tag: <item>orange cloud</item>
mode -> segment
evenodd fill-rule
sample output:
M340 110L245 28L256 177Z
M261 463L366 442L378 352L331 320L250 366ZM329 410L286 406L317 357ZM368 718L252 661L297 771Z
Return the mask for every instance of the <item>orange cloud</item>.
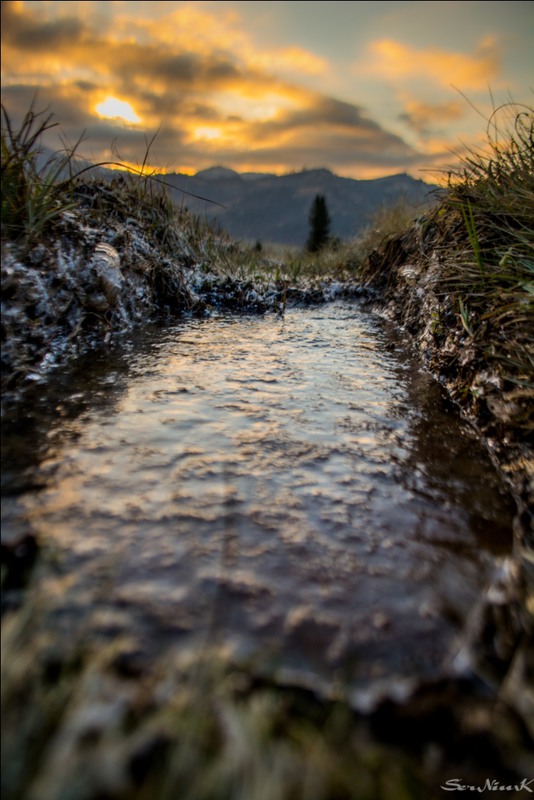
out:
M136 41L148 40L153 43L159 43L175 50L179 50L183 48L204 54L222 50L235 52L254 51L245 33L240 27L238 15L234 12L222 9L213 14L197 4L188 3L170 13L164 19L153 20L147 19L134 21L131 16L123 19L119 16L112 29L116 36L120 30L131 32L133 21Z
M404 101L405 111L400 115L400 119L407 123L414 130L421 136L426 136L437 130L443 129L443 126L462 118L465 114L466 108L465 104L458 101L436 104L431 104L412 99L408 99Z
M367 116L360 107L302 87L298 78L328 71L328 63L307 50L296 47L261 51L241 29L237 15L223 12L210 13L203 4L186 4L166 14L156 20L120 14L129 4L114 6L107 26L90 15L68 16L77 9L77 3L60 4L60 15L54 18L47 3L37 6L3 2L3 46L4 96L18 113L26 110L37 86L41 104L49 105L70 140L76 140L82 130L86 129L87 155L98 160L110 159L111 142L117 140L122 161L137 164L145 152L145 133L161 128L151 153L157 166L190 172L220 162L238 169L268 169L283 172L306 166L329 166L346 174L386 174L411 168L421 155L400 137L388 131ZM124 104L100 115L94 109L107 97L118 98ZM124 125L124 119L135 120L129 107L140 121L136 124ZM83 4L85 13L93 4Z
M409 77L416 77L429 79L443 86L454 85L463 90L473 90L486 89L488 84L497 79L500 66L500 53L496 40L492 38L486 38L480 44L473 55L436 49L414 49L402 43L389 39L385 39L373 42L369 47L372 59L370 67L371 71L393 82Z
M263 70L272 71L275 67L277 72L281 70L296 74L315 76L330 71L330 68L326 60L310 52L299 47L295 46L260 54L250 54L250 62L255 66Z

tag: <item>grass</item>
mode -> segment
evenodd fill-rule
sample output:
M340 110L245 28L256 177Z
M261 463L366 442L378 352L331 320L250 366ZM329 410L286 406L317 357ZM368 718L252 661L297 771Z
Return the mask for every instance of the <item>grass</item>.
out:
M263 310L280 293L278 286L271 291L268 274L263 284L270 287L266 303L253 289L258 274L241 279L258 260L251 251L210 227L205 219L191 215L185 206L174 203L162 177L149 167L150 153L154 138L146 142L145 156L139 169L110 170L110 166L121 166L120 160L90 165L79 158L76 145L50 157L42 145L43 136L55 126L51 115L31 108L17 127L6 109L2 106L2 176L1 191L3 269L2 384L14 386L24 380L27 374L108 339L112 335L141 322L190 312L197 314L212 313L212 308ZM121 271L94 260L100 243L114 249L118 257Z
M382 246L370 254L360 270L360 279L379 285L386 292L398 292L400 284L396 276L402 266L415 267L416 280L424 280L426 273L432 272L432 290L442 307L432 312L440 318L437 329L450 338L458 330L476 355L473 361L473 370L492 370L504 389L515 392L513 399L532 400L534 377L534 108L508 105L496 110L488 123L486 146L479 151L471 151L464 155L435 207L399 235L389 235ZM404 315L408 316L415 304L412 291ZM424 325L427 309L417 324ZM420 297L419 306L424 309L426 303Z
M469 308L469 333L481 346L491 360L500 364L505 378L518 384L533 387L534 361L534 109L505 106L496 110L488 126L487 149L479 153L471 152L464 158L458 171L450 183L443 207L450 230L460 214L466 236L460 231L440 248L446 286L456 296L460 315L465 319L465 310Z
M8 617L5 635L6 662L2 684L5 733L3 738L4 784L6 800L58 798L125 800L256 800L427 800L439 785L441 769L422 764L429 740L439 740L439 699L431 700L421 715L420 730L405 748L407 741L402 709L383 720L387 736L376 735L366 718L352 711L344 697L325 701L303 687L283 685L254 673L254 665L233 665L215 649L204 648L197 656L151 663L149 670L132 675L124 670L130 651L135 654L136 640L125 637L96 648L74 636L66 653L65 643L33 627L28 608L22 618ZM462 774L478 774L468 746ZM33 609L33 621L41 615Z
M401 198L395 202L384 206L370 216L369 222L362 232L354 239L348 242L335 242L321 250L318 254L306 254L302 261L303 271L318 276L329 276L339 280L358 279L369 255L372 251L378 248L391 237L400 234L413 220L418 213L413 206Z
M250 672L215 667L212 661L200 683L195 675L191 687L186 677L170 711L163 712L176 736L165 755L165 781L153 773L143 788L143 798L157 797L161 800L173 800L178 794L186 800L316 800L323 798L347 798L395 800L425 797L417 768L397 751L364 740L354 722L354 716L344 702L322 703L304 690L285 688L269 681L255 681Z
M263 291L270 287L283 292L290 286L302 286L321 279L344 281L357 277L368 253L387 236L402 229L413 216L413 209L402 202L375 214L363 234L352 242L333 241L317 253L291 248L263 248L233 241L223 232L213 229L206 220L190 214L185 206L174 203L163 179L149 166L150 153L156 134L148 141L140 169L136 170L122 164L118 155L114 161L88 165L78 160L77 151L82 139L60 153L45 157L41 142L42 136L57 125L46 111L36 112L32 105L18 128L14 127L6 108L2 104L2 236L27 250L45 237L54 235L53 229L66 212L82 207L97 227L104 220L114 219L122 223L133 222L153 245L157 261L161 253L185 266L193 262L204 272L254 284ZM154 263L154 280L160 284L169 284L168 296L174 293L177 274L170 275L160 261L159 277ZM118 174L103 176L98 167L120 167Z
M171 199L165 184L156 171L148 166L151 149L157 135L146 141L145 152L140 169L132 168L117 160L88 164L79 159L78 150L84 135L73 145L47 156L41 142L44 135L58 125L47 111L36 111L33 102L19 126L15 127L5 106L1 105L1 214L2 236L6 239L32 245L67 211L78 207L83 196L90 196L94 184L108 183L108 192L97 192L94 201L95 216L111 214L131 219L144 226L144 232L158 243L158 247L174 254L177 246L183 246L182 229L187 225L189 239L197 243L213 232L199 219L188 214L187 210L176 206ZM120 168L119 176L104 180L98 170L104 167Z
M16 240L22 238L31 239L41 234L48 224L74 204L69 193L70 177L66 178L77 148L77 144L66 150L63 155L53 155L41 163L42 149L40 145L41 136L58 124L51 122L54 115L35 111L32 105L26 114L19 128L15 129L3 103L1 109L2 124L1 133L1 220L3 235Z
M235 664L209 640L195 652L178 647L171 655L145 657L142 641L133 629L105 642L92 641L82 615L66 640L67 627L49 627L56 618L54 603L37 595L31 596L19 614L6 617L3 632L3 784L6 800L69 798L80 800L261 800L426 800L441 797L440 784L451 775L462 775L466 783L483 784L490 756L494 776L513 773L526 740L511 714L500 717L492 702L468 685L428 686L407 705L386 704L369 717L353 711L340 685L329 700L302 686L284 684L262 671L261 654L256 662ZM501 725L494 737L495 721Z
M403 231L416 216L416 210L402 198L395 203L381 208L370 217L368 225L359 236L349 241L333 240L316 252L310 252L306 249L280 245L267 244L259 251L255 245L241 248L238 255L236 247L225 261L225 269L229 274L237 271L240 276L262 281L268 279L274 279L275 283L281 281L294 285L322 279L340 281L353 281L359 279L370 252L379 247L390 237Z
M17 131L2 107L2 223L5 234L18 241L33 241L44 235L64 213L82 204L97 221L112 216L125 222L132 219L167 256L198 262L205 269L256 281L273 279L276 284L318 277L359 279L372 276L368 255L396 237L418 237L417 230L433 231L432 246L441 266L436 292L451 304L458 327L521 393L529 391L533 354L534 191L532 161L532 111L523 109L510 118L506 135L493 119L487 153L468 155L439 205L412 229L406 228L414 212L404 205L380 212L357 241L332 246L317 254L264 252L239 246L174 204L144 163L141 171L92 183L73 174L74 147L67 150L63 156L39 166L39 139L53 125L51 117L30 111ZM255 678L252 669L219 667L210 659L209 669L188 671L157 683L157 677L142 675L115 730L81 731L79 742L72 739L72 762L61 762L56 775L66 792L76 790L76 779L93 781L94 792L80 785L89 797L213 800L314 800L346 798L392 800L430 796L419 766L397 750L376 742L345 701L319 702L311 693ZM46 757L54 745L53 736L67 723L70 701L88 685L110 682L118 697L126 682L114 683L112 663L80 666L82 656L47 678L43 654L21 645L26 662L12 661L4 687L6 723L11 732L6 761L16 773L21 798L29 780L28 768L47 771ZM130 791L99 786L99 765L109 761L108 751L124 761L135 785ZM173 295L178 274L155 260L154 273ZM428 763L437 755L429 744ZM436 317L436 331L445 325Z

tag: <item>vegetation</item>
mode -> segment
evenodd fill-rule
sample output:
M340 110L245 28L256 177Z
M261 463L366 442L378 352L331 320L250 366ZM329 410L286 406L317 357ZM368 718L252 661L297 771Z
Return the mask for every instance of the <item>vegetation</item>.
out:
M71 166L77 145L69 149L62 155L54 154L43 162L40 141L44 133L58 124L52 122L53 115L35 111L31 105L18 129L14 129L6 109L2 104L1 155L1 221L3 236L15 239L23 237L31 238L41 233L48 224L74 204L69 192L70 178L65 176Z
M256 671L254 665L232 665L208 646L195 657L154 660L145 666L137 638L126 636L96 647L73 636L68 650L54 635L27 638L36 617L42 622L41 611L34 608L21 617L8 619L3 651L17 654L17 658L7 658L2 686L3 716L6 734L3 738L3 783L7 800L62 798L124 800L294 800L437 800L443 792L440 788L451 774L460 775L466 784L484 785L490 758L493 776L507 776L509 783L520 783L513 754L519 753L528 764L528 741L514 714L495 707L473 683L452 682L426 686L407 704L384 703L370 718L353 710L339 686L337 696L327 700L309 688L281 683Z
M316 195L310 210L309 220L310 228L309 237L307 243L307 250L313 253L317 252L326 246L330 238L330 227L331 221L324 195Z
M431 366L453 395L477 420L480 426L501 441L514 439L518 446L525 443L533 428L534 368L534 145L533 141L534 109L526 107L506 106L496 110L489 123L486 150L468 153L450 179L438 205L397 236L388 237L380 249L370 254L360 273L361 278L379 288L386 302L397 306L397 318L423 341ZM415 285L423 290L414 292Z
M445 267L444 282L454 296L463 327L493 362L498 362L504 377L520 386L534 386L534 110L505 107L496 111L488 129L488 152L470 154L464 158L462 167L451 183L438 222L443 227L446 216L448 228L463 222L462 234L456 242L452 235L449 243L442 248L442 261ZM504 114L504 123L498 119Z
M105 210L95 200L95 210L101 214L99 221L103 222L115 205L120 209L129 209L129 216L145 226L145 232L154 236L159 246L170 252L179 243L174 235L188 225L192 238L215 234L203 221L190 215L184 208L177 207L172 201L165 184L155 169L148 166L151 149L157 134L148 140L140 169L128 167L119 160L89 164L77 158L82 135L74 145L64 147L63 151L47 154L41 143L44 134L58 126L51 113L35 110L32 104L18 127L14 125L3 103L1 109L1 210L2 238L33 244L64 212L84 204L83 198L91 195L93 186L103 182L101 168L107 167L120 169L116 179L107 182L109 186L108 197L114 197Z
M73 174L74 148L42 164L38 140L52 126L51 117L30 111L17 131L2 107L2 235L36 260L35 243L73 234L74 226L68 219L74 212L93 227L80 240L78 261L81 289L67 273L54 275L53 296L62 300L73 321L69 329L63 311L57 313L67 342L91 320L101 337L122 320L112 299L98 309L83 266L105 226L108 243L122 252L124 266L133 272L122 292L141 292L140 274L161 303L178 312L201 303L183 277L186 268L205 276L202 311L212 302L205 287L222 275L226 297L263 285L286 293L287 286L315 278L351 279L380 288L387 303L394 297L400 305L399 319L424 340L444 381L455 379L455 394L481 406L482 377L497 388L498 398L485 406L517 426L524 441L532 429L534 318L534 182L532 109L515 109L502 126L494 115L489 130L487 152L467 156L436 207L410 225L412 210L403 205L380 213L356 242L326 246L330 221L324 198L316 197L310 218L311 230L306 253L270 254L260 246L245 248L210 230L205 223L172 204L163 187L147 171L89 183ZM77 793L76 778L80 776L80 797L153 798L189 797L199 800L233 797L237 800L354 798L380 800L441 796L440 783L447 776L449 747L459 759L459 776L483 785L489 752L493 766L514 773L513 751L525 727L516 719L505 727L493 698L473 700L471 684L455 707L457 686L433 687L414 707L387 707L368 722L352 711L345 698L326 702L305 689L282 687L243 668L224 667L163 678L159 687L154 673L139 676L139 691L120 706L125 709L114 730L81 730L79 743L72 740L73 759L68 764L58 758L56 774L65 797ZM106 701L138 683L117 679L119 661L106 663L65 666L58 655L37 654L8 665L4 684L7 740L5 763L14 797L23 797L35 773L45 780L52 738L65 722L69 701L81 695L80 684L101 685ZM36 340L39 295L23 281L19 293L30 310L24 320ZM108 747L116 764L123 763L128 782L108 785L95 765L109 761ZM52 247L42 263L52 273L57 253ZM11 297L18 297L13 273L6 282ZM81 312L76 317L71 296L78 293ZM13 329L21 329L20 317L13 317ZM409 738L416 752L403 749Z
M162 179L148 166L152 139L147 145L141 169L112 171L101 167L120 166L119 162L91 165L78 159L76 145L50 157L42 146L42 136L54 126L51 115L30 108L19 127L14 125L6 109L2 106L2 384L7 387L19 385L28 373L46 368L107 339L113 333L169 313L211 313L211 308L258 311L276 307L283 287L272 286L272 271L265 272L263 296L257 293L248 267L258 261L258 254L212 229L205 220L191 215L185 207L173 203Z

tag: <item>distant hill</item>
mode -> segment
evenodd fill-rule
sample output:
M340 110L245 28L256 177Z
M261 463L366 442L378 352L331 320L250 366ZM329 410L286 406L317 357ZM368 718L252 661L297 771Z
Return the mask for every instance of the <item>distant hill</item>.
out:
M439 188L403 173L372 180L356 180L338 176L326 169L311 169L279 176L273 174L252 172L240 173L222 166L212 166L191 176L179 173L169 173L160 176L167 184L176 203L216 223L234 238L252 242L271 243L304 247L309 233L309 212L315 196L320 193L325 196L332 222L331 235L347 240L355 236L368 224L373 212L402 199L414 207L414 214L420 213L435 199L433 194ZM96 167L87 173L87 178L96 177L106 179L116 178L120 171L102 167ZM37 168L43 168L58 155L44 147L38 157ZM90 162L78 157L71 165L76 172L90 166ZM67 177L70 169L66 168L61 174Z
M182 203L192 211L214 221L235 238L246 240L276 243L301 247L305 245L309 231L308 215L314 198L317 194L324 194L332 221L331 234L342 239L348 239L358 234L368 223L373 212L402 198L414 207L415 215L432 201L432 193L437 187L403 174L372 180L356 180L340 177L325 169L306 170L281 176L261 173L239 173L221 166L213 166L192 176L168 173L165 178L177 203ZM209 199L225 207L219 206L182 194L180 189Z

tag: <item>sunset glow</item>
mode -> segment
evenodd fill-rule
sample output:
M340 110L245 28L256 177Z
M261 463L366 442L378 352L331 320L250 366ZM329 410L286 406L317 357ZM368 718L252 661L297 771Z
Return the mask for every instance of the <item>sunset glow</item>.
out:
M193 134L194 138L198 140L216 141L222 138L222 132L221 128L217 127L205 126L201 126L194 129Z
M132 107L129 103L110 96L100 103L95 108L96 112L102 117L114 119L120 119L133 124L139 123L140 119L135 113Z
M105 161L115 146L126 163L142 163L147 140L159 131L150 154L154 167L190 173L218 164L240 171L288 172L321 166L348 177L369 178L404 172L430 180L454 159L459 149L477 142L493 107L509 100L532 104L532 31L534 27L534 4L527 2L442 2L284 2L280 3L225 0L196 2L118 3L65 0L6 0L2 4L2 100L12 115L21 119L35 97L39 107L49 108L67 138L76 141L84 131L88 157Z
M458 52L435 49L413 49L395 40L381 40L370 44L370 52L375 58L375 68L377 73L388 79L396 79L400 77L423 76L445 86L452 83L466 90L476 91L487 88L488 84L498 80L500 63L498 44L496 40L490 38L480 42L473 53L467 55Z

